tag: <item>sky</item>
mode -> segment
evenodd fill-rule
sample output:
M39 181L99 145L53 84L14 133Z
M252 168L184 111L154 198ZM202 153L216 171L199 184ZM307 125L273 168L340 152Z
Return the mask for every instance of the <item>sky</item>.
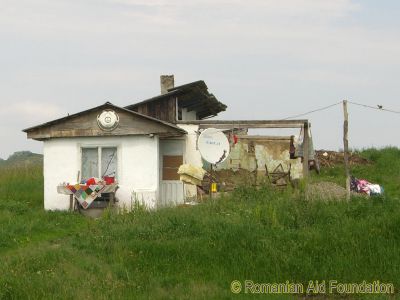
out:
M227 111L219 115L219 119L281 119L337 103L345 99L353 102L400 111L400 2L392 0L379 1L365 0L275 0L202 0L79 0L0 0L0 157L6 158L15 151L28 150L41 153L42 142L28 140L22 130L29 127L109 102L123 106L160 94L159 75L174 74L176 86L198 80L204 80L213 94L222 102L228 105ZM400 115L349 104L349 143L352 148L399 146ZM310 119L315 148L337 150L343 146L343 107L338 106L302 117Z

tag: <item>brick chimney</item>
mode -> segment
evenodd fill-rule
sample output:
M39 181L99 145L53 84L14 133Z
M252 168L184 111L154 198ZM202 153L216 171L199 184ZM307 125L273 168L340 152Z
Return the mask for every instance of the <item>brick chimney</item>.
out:
M168 89L170 89L174 87L174 75L162 75L160 76L161 94L164 94L168 92Z

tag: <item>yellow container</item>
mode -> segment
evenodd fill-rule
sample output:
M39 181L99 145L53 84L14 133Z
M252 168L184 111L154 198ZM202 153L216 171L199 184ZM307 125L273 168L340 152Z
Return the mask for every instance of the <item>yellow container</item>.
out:
M217 183L212 183L211 186L211 191L212 193L216 193L217 191Z

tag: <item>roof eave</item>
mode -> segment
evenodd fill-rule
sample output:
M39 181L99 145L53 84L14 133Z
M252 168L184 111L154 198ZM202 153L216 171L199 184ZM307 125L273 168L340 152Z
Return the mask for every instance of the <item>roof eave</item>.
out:
M125 107L127 109L131 110L136 108L141 105L155 101L159 101L165 98L187 93L194 90L198 90L203 96L213 102L215 102L211 104L218 106L217 108L209 112L210 117L214 112L218 113L226 110L227 106L218 100L213 94L208 92L208 88L206 84L203 80L199 80L172 88L170 88L166 94L159 95L142 101ZM204 116L207 117L209 116Z
M28 133L34 130L36 130L44 127L51 126L60 122L73 118L92 111L103 108L110 108L119 109L127 112L134 115L159 123L174 129L175 130L183 134L187 134L187 132L181 128L175 125L165 121L145 115L125 108L117 106L109 102L106 102L105 104L86 110L70 115L61 118L48 122L35 126L27 128L22 130L23 132Z

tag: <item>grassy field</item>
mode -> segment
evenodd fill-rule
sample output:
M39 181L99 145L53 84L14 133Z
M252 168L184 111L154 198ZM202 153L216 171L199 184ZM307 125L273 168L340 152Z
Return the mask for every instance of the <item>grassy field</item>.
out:
M383 184L386 192L384 197L367 198L355 197L348 202L305 201L302 190L278 192L266 187L256 190L244 187L237 190L234 194L196 206L171 208L150 212L140 209L128 214L118 215L108 212L102 219L92 220L74 213L44 212L42 208L43 197L42 171L40 167L5 169L0 172L0 299L46 299L51 298L74 299L246 299L252 296L243 292L236 295L229 290L233 280L267 283L291 281L307 284L309 280L335 280L347 283L378 280L393 283L397 292L400 286L400 149L389 148L382 150L364 150L362 155L372 160L373 164L353 168L353 175ZM337 182L343 185L343 169L339 167L323 170L322 175L311 179ZM275 299L292 299L291 296L270 296Z

